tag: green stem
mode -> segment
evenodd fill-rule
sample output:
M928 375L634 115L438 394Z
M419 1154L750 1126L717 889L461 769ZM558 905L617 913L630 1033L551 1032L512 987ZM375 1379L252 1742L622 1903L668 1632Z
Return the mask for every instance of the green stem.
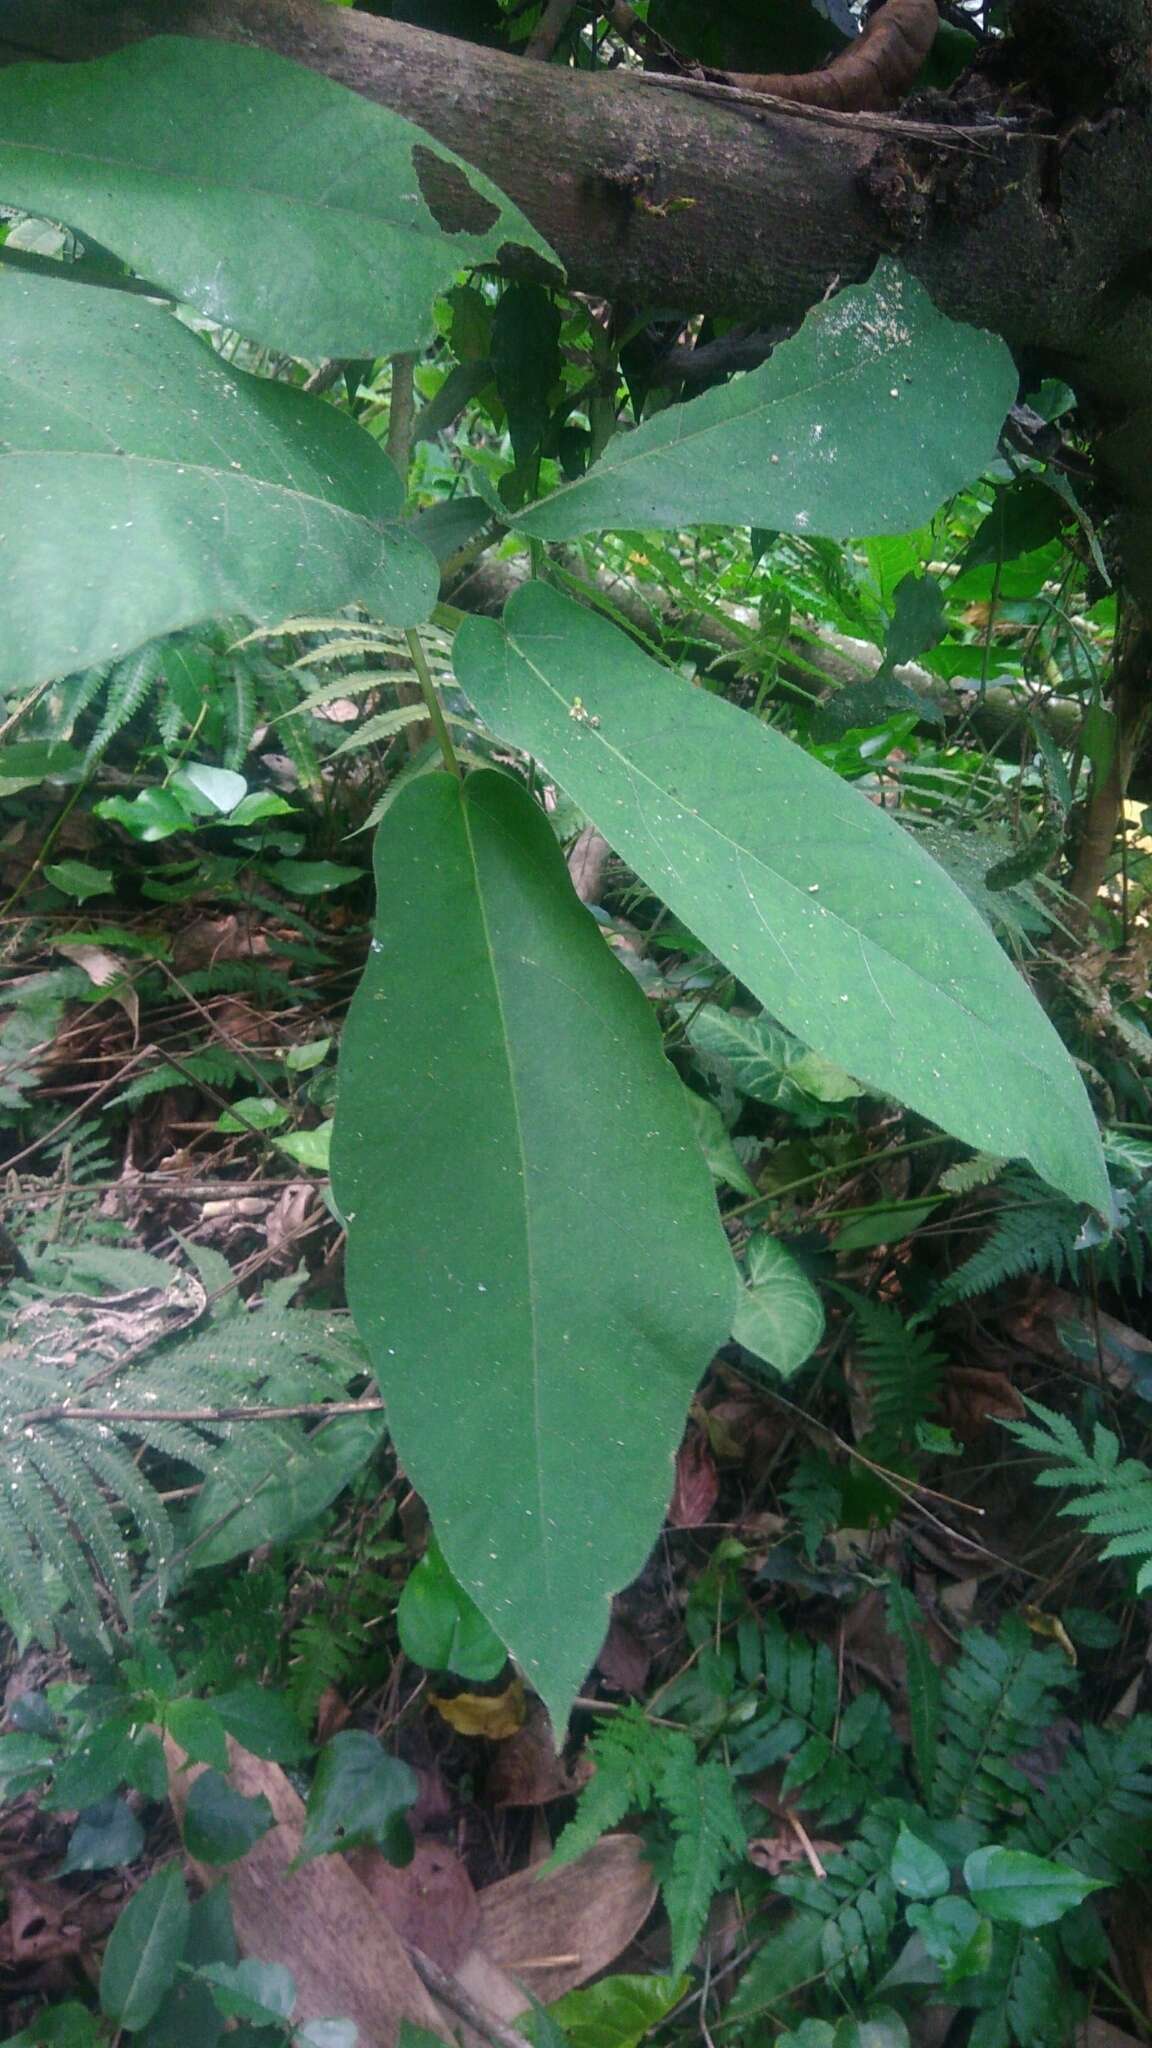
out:
M406 644L419 681L421 690L435 734L440 746L446 769L461 780L462 771L453 746L437 690L432 677L423 645L416 630L410 628L405 631Z
M839 1166L833 1164L791 1182L766 1194L761 1194L723 1213L726 1220L742 1215L755 1208L778 1202L783 1196L831 1178L844 1178L865 1171L882 1162L940 1144L942 1139L938 1134L931 1137L899 1144ZM892 1207L891 1202L871 1206Z

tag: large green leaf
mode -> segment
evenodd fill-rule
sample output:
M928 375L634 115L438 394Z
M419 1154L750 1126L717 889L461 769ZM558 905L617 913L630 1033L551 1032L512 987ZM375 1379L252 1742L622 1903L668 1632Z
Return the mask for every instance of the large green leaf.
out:
M323 401L232 369L172 316L136 298L13 273L0 279L0 474L6 589L0 625L0 687L20 687L96 664L170 630L226 613L271 623L304 610L330 610L355 600L396 625L426 618L439 585L435 560L399 525L404 492L394 469L372 438Z
M1052 1026L972 905L939 866L886 814L780 734L659 666L609 623L542 584L532 583L511 600L503 622L469 619L456 637L456 666L462 686L492 730L540 760L624 858L790 1031L874 1089L894 1096L982 1151L1029 1159L1044 1178L1073 1197L1107 1209L1108 1187L1094 1116L1078 1074Z
M258 48L209 40L156 37L94 62L71 65L21 65L0 74L0 201L57 219L95 239L208 318L294 356L362 357L417 349L432 335L432 302L459 271L494 260L511 247L532 250L559 276L560 264L526 219L487 179L417 126L318 74Z
M560 488L516 521L522 530L541 539L564 540L601 528L664 529L707 522L748 525L841 538L856 534L902 533L919 523L994 458L999 431L1017 392L1018 374L1005 343L984 331L954 323L937 311L924 289L885 258L868 284L847 289L809 314L801 330L756 371L651 417L633 432L618 436L587 476Z
M448 1565L545 1698L558 1734L607 1628L609 1595L639 1571L656 1537L672 1484L672 1462L692 1388L731 1326L734 1273L680 1082L665 1061L644 999L577 900L547 820L512 779L482 771L463 784L437 773L408 785L377 834L377 939L346 1027L332 1162L335 1194L349 1226L348 1297L386 1399L399 1459L427 1500Z

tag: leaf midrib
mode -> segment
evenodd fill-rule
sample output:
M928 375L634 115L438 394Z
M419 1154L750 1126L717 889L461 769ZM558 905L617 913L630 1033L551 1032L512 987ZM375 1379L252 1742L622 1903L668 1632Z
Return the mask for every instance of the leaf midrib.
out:
M553 1597L543 1470L539 1452L542 1436L540 1372L540 1335L536 1273L537 1259L528 1194L528 1158L511 1036L481 878L478 853L464 784L458 784L457 797L473 879L479 919L499 1023L507 1073L520 1175L521 1201L531 1342L531 1373L534 1459L533 1464L537 1500L538 1551L542 1567L544 1592L550 1612Z
M633 780L640 779L660 797L671 803L690 825L711 834L741 860L748 860L770 877L799 902L802 894L797 886L749 847L740 844L715 824L690 808L673 790L660 783L611 742L601 727L585 729L620 765ZM852 932L861 946L876 952L882 960L894 962L916 979L931 994L947 1003L999 1046L1006 1044L1005 1036L957 997L952 996L910 962L883 947L835 907L826 905L830 915L843 932ZM510 627L504 628L519 657L561 707L565 702L564 695L523 649ZM1061 1076L1046 1065L1041 1065L1015 1043L1009 1048L1039 1077L1059 1086ZM989 932L990 943L997 943Z

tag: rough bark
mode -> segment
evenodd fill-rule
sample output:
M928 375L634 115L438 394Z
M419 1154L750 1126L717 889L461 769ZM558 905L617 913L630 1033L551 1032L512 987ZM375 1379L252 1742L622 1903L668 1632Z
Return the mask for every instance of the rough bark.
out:
M104 0L6 0L0 19L0 56L93 56L150 34L177 33L256 43L309 66L414 120L495 180L557 250L574 288L636 304L758 312L795 325L833 282L866 277L882 245L882 223L861 182L877 136L772 114L762 115L662 90L657 82L624 72L576 73L311 0L159 0L155 4L111 6ZM660 213L669 200L687 202Z

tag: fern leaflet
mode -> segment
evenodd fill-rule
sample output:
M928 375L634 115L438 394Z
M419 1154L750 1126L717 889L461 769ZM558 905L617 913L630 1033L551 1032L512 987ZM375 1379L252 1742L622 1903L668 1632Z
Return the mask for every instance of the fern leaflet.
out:
M1081 1730L1079 1746L1069 1748L1058 1769L1030 1799L1029 1808L1018 1831L1021 1846L1099 1878L1115 1881L1141 1868L1152 1854L1152 1717L1140 1716L1123 1730L1112 1732L1086 1726Z
M1004 1424L1019 1442L1049 1460L1061 1460L1036 1476L1039 1486L1066 1488L1077 1497L1063 1505L1060 1514L1078 1520L1091 1535L1107 1538L1102 1551L1103 1558L1130 1557L1140 1559L1135 1588L1141 1594L1152 1584L1152 1472L1137 1460L1120 1457L1121 1446L1115 1434L1098 1423L1093 1430L1091 1450L1068 1420L1029 1398L1026 1402L1036 1422L1015 1421Z
M899 1769L899 1753L887 1707L878 1691L865 1690L843 1708L834 1660L827 1646L788 1635L773 1616L761 1631L741 1631L741 1659L747 1677L760 1685L766 1703L753 1720L730 1738L734 1771L745 1777L788 1759L780 1793L830 1825L849 1817L891 1784Z
M944 1678L941 1703L943 1730L933 1781L933 1810L940 1816L964 1816L988 1825L1028 1791L1027 1781L1015 1760L1037 1744L1055 1714L1055 1693L1074 1679L1058 1649L1036 1649L1025 1624L1011 1618L994 1638L978 1628L966 1632L959 1656Z
M859 1298L853 1302L857 1327L857 1369L867 1389L872 1415L868 1446L879 1459L891 1458L914 1445L918 1426L930 1418L936 1408L943 1357L926 1331L914 1329L896 1309Z
M1049 1191L1031 1175L1018 1171L1004 1175L1001 1186L1006 1199L987 1238L975 1253L945 1279L936 1296L936 1307L949 1306L986 1292L1007 1279L1038 1271L1059 1279L1075 1262L1075 1247L1081 1228L1077 1205Z

